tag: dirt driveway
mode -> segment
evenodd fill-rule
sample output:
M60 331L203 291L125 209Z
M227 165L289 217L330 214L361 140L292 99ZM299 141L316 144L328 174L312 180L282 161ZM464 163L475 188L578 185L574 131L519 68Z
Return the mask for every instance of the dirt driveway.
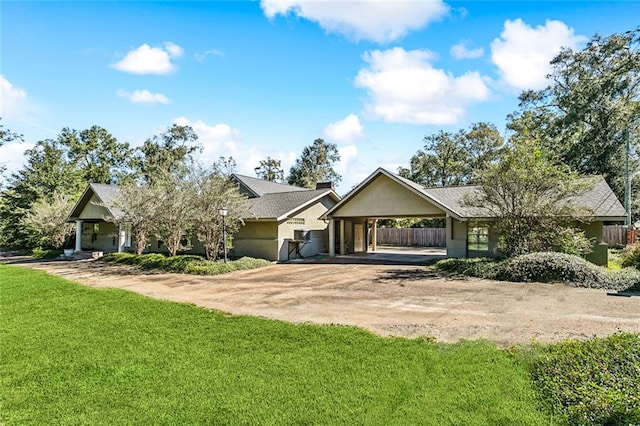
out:
M640 296L624 297L608 296L606 291L574 288L562 285L505 283L476 279L448 279L419 266L366 264L316 264L302 263L273 265L258 270L242 271L215 277L149 273L128 267L85 260L81 261L29 262L22 265L39 269L91 286L122 288L155 298L190 303L235 314L245 314L299 323L344 324L363 327L377 334L413 337L425 335L434 337L439 341L453 342L463 339L485 338L502 345L528 343L533 339L544 342L608 335L619 330L640 332Z

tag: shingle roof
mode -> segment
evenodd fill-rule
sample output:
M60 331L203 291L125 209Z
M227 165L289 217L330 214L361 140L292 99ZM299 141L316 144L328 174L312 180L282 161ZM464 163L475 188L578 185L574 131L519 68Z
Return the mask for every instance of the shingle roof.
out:
M479 187L475 185L443 187L426 187L381 168L379 168L324 215L329 216L341 206L347 203L358 191L362 189L378 175L383 174L413 190L427 201L439 207L449 214L460 219L475 219L496 217L487 209L483 208L463 206L463 201L465 194L473 194ZM593 181L593 187L584 193L568 200L589 210L593 217L607 220L622 220L625 215L625 210L602 176L584 177L583 179Z
M281 193L299 191L308 191L308 189L298 187L280 183L265 180L257 178L237 174L233 174L232 177L239 182L258 197L261 197L266 194L271 193Z
M332 194L333 198L338 199L331 189L320 189L318 190L304 190L288 192L272 193L263 194L261 197L249 199L248 204L249 216L245 219L282 219L288 215L294 213L317 199L322 198L323 196Z

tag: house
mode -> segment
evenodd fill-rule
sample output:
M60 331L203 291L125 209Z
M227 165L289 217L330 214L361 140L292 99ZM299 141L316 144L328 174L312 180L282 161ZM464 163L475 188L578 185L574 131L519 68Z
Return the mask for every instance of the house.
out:
M465 186L428 188L383 169L379 168L325 213L321 218L329 220L329 255L365 252L371 247L375 252L377 243L376 232L377 219L390 218L444 218L446 223L446 245L447 257L473 257L494 255L498 244L498 238L491 225L495 218L487 209L467 207L462 202L464 195L475 191L477 186ZM595 264L607 265L607 246L602 241L603 225L605 221L623 221L625 216L625 210L603 177L595 177L593 188L572 200L592 212L588 223L576 224L584 230L586 237L596 239L593 251L587 258Z
M319 218L328 210L340 200L330 185L319 184L318 189L313 190L272 182L233 173L231 178L238 186L241 193L248 197L248 213L243 219L245 224L235 236L230 254L236 256L248 256L277 261L287 260L299 256L305 257L328 251L328 222ZM108 207L118 194L119 188L113 185L89 184L69 215L68 221L76 223L76 250L124 251L132 246L130 231L125 227L119 227L108 219L120 216L120 212L113 211ZM161 252L166 250L162 243L154 238L150 238L148 252ZM193 252L198 252L199 243L195 240Z

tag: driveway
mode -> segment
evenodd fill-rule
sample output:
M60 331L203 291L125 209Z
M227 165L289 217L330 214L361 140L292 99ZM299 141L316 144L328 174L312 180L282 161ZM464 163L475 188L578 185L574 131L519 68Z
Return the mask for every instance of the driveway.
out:
M130 267L84 260L80 261L29 262L21 265L43 270L94 287L113 287L133 291L150 297L194 304L235 314L244 314L299 323L338 324L358 326L384 336L434 336L438 341L455 342L461 339L484 338L502 345L529 343L533 339L544 342L558 341L567 338L585 338L608 335L620 330L640 332L640 297L624 297L608 296L606 291L574 288L563 285L506 283L473 278L463 279L447 278L422 266L408 265L298 263L278 264L255 270L234 272L223 276L207 277L176 274L144 272Z

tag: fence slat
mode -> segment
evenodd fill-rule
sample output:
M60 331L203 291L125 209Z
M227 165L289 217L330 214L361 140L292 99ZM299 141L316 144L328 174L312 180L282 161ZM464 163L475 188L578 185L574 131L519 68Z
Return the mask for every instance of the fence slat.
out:
M604 225L603 228L603 241L608 244L609 248L615 248L624 247L627 243L627 227L623 225ZM633 243L634 237L638 238L633 234L630 237ZM630 231L632 233L635 231Z
M377 231L377 240L378 244L383 245L410 246L433 247L446 247L446 228L379 228Z

